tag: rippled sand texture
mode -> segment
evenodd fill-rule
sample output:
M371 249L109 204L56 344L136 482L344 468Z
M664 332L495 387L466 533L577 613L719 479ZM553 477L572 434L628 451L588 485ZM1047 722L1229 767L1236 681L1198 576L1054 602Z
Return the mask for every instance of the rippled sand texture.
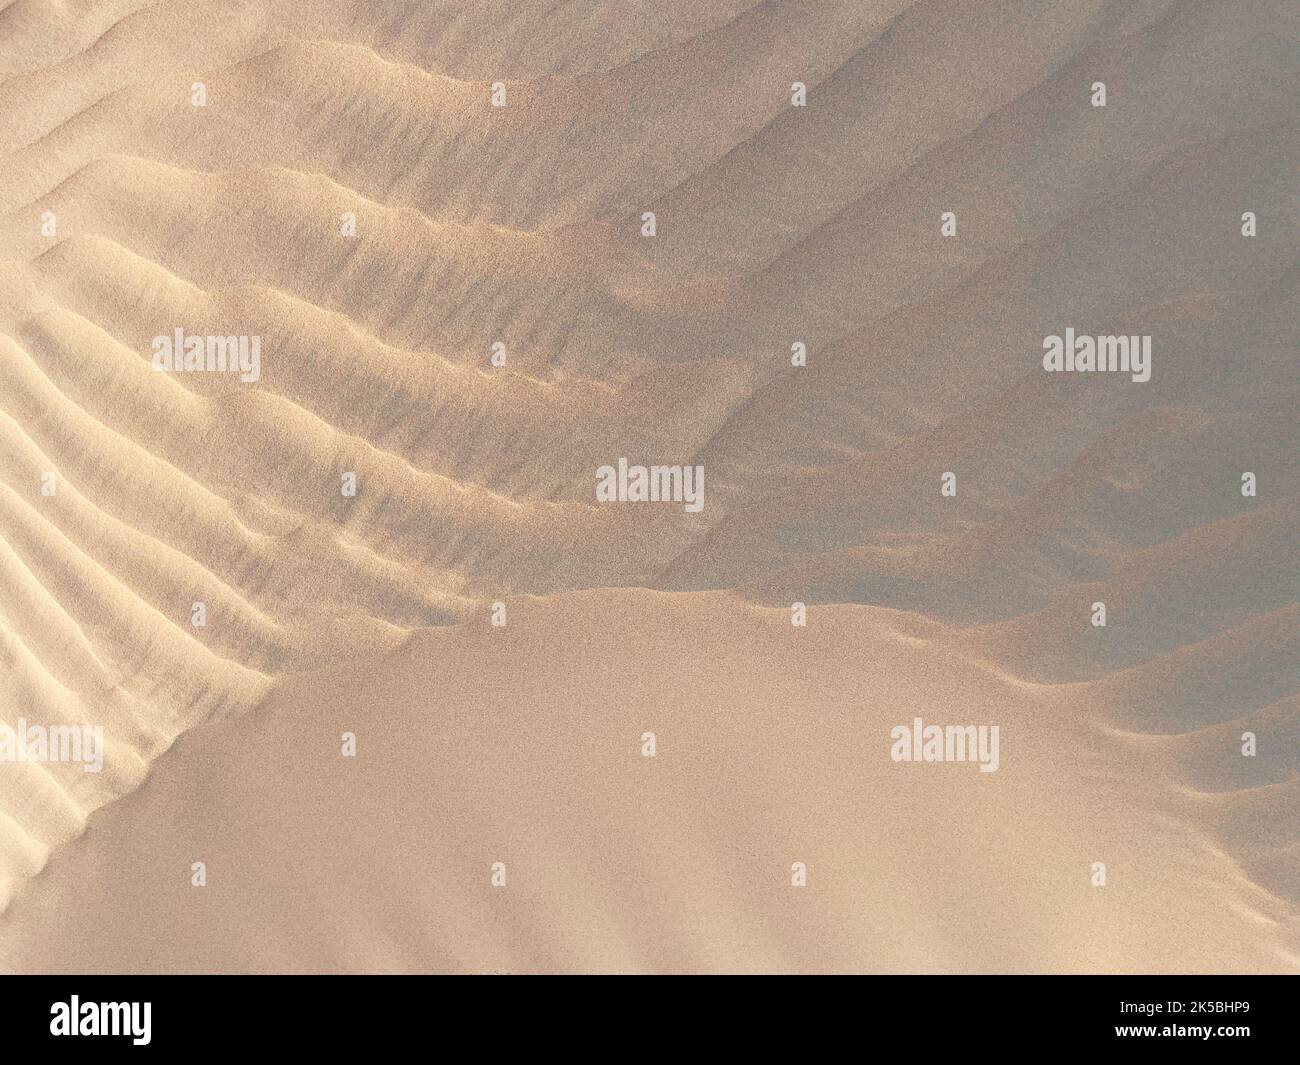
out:
M0 969L31 970L874 971L1295 971L1300 968L1300 683L1297 195L1300 11L1277 2L658 1L166 0L157 3L0 1L0 721L103 725L108 747L102 774L55 762L0 765ZM918 716L936 724L999 723L1001 769L891 762L890 728ZM618 459L706 468L706 506L596 504L595 469ZM175 330L262 337L261 379L154 372L150 340ZM1151 335L1152 379L1043 372L1042 338L1065 332ZM357 758L340 757L341 732L357 733Z

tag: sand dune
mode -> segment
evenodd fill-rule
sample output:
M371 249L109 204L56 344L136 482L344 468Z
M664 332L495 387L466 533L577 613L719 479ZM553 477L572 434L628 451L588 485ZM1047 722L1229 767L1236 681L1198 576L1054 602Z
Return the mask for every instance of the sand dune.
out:
M0 762L0 968L72 970L837 971L1295 971L1300 960L1300 649L1297 645L1297 121L1299 17L1282 0L1105 2L618 2L165 0L155 4L11 1L0 21L0 722L104 728L103 771L59 760ZM914 720L1001 727L1000 768L891 761L891 728ZM1151 377L1043 372L1043 340L1066 331L1151 337ZM705 468L704 506L598 504L596 470L619 461ZM151 345L174 332L260 340L257 374L157 372Z
M598 591L518 603L505 630L482 623L417 633L392 659L287 684L257 712L183 737L137 793L101 812L87 833L52 859L43 887L11 906L9 950L19 967L209 970L694 971L1201 969L1209 956L1232 971L1293 966L1300 941L1290 908L1245 877L1201 827L1229 813L1174 785L1169 752L1095 726L1090 698L1019 683L935 646L936 630L888 614L832 605L817 611L806 632L790 627L784 610L756 609L730 596ZM906 766L882 757L881 738L894 723L937 707L1003 723L1003 765L995 777L970 767ZM1113 881L1102 893L1078 873L1104 858ZM347 728L359 737L356 761L340 758L335 734ZM205 861L209 886L197 893L187 878L192 860ZM808 888L790 888L791 862L808 865ZM656 732L656 758L640 756L643 731ZM490 887L490 866L505 862L506 888ZM91 886L74 882L78 868L99 871Z

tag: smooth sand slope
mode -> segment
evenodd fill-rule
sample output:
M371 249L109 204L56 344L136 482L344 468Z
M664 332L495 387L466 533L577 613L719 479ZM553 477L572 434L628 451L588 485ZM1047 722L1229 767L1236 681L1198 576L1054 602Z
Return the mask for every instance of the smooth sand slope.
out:
M1300 959L1300 705L1297 167L1300 15L1283 0L666 2L164 0L155 4L12 0L0 9L0 721L104 727L104 771L58 762L0 762L0 967L13 969L1296 970ZM891 763L889 729L912 719L1003 728L1001 769ZM704 465L706 506L595 503L595 470L624 456L631 462ZM1065 331L1151 336L1152 379L1043 372L1042 340ZM262 338L259 379L153 370L151 341L174 332ZM344 729L360 737L356 761L338 757ZM511 869L505 890L487 884L495 860ZM809 887L789 885L795 860L809 862ZM663 744L654 760L637 749L646 729ZM189 886L196 860L208 862L210 886Z
M6 949L17 968L166 970L741 971L792 970L957 971L1282 969L1295 963L1300 940L1289 907L1249 880L1205 828L1210 803L1181 786L1175 754L1162 743L1099 725L1094 693L1022 683L955 654L938 627L884 610L826 606L805 631L789 626L785 611L755 608L731 596L598 591L517 603L505 630L484 624L421 632L391 658L290 682L259 711L182 738L138 792L93 816L87 833L54 857L35 890L11 905ZM913 718L1001 723L1000 768L895 763L888 757L890 727ZM1083 872L1104 859L1109 885L1094 890ZM356 759L340 757L341 731L357 734ZM808 887L790 887L794 861L807 865ZM208 886L190 886L192 862L205 862ZM505 887L490 886L492 863L506 864ZM655 732L656 756L642 757L643 732Z

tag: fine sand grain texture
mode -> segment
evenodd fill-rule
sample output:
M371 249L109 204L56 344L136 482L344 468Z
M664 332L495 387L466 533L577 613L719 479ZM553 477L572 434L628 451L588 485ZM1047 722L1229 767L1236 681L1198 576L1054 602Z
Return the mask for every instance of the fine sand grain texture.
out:
M817 0L162 0L0 0L0 972L1300 972L1300 197L1300 12L1287 0ZM637 501L637 466L675 468L651 479L668 500ZM1121 351L1132 361L1100 373L1079 360Z

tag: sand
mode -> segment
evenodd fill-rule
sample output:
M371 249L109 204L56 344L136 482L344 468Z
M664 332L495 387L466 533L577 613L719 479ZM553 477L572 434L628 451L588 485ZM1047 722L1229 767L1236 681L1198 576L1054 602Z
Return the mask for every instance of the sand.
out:
M0 761L0 970L19 972L1228 972L1300 970L1300 664L1296 174L1300 17L1280 2L1017 3L699 0L661 3L168 1L146 4L13 0L0 9L0 722L103 729L103 771L68 760ZM1151 337L1151 377L1043 371L1043 339L1074 332ZM597 501L597 469L618 462L704 467L704 505ZM894 730L915 722L999 728L999 763L895 761ZM260 338L258 373L157 371L153 338L186 335Z

